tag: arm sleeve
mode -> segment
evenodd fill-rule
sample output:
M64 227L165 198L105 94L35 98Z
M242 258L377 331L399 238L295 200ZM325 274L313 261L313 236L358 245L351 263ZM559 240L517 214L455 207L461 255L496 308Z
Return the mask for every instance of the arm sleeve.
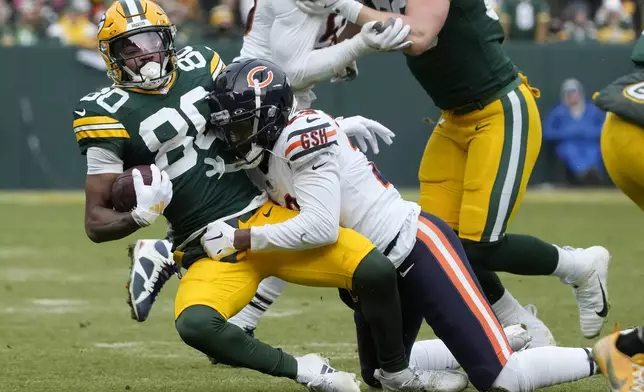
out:
M293 179L296 196L301 211L297 216L282 223L255 227L251 227L251 250L264 250L287 249L291 250L315 248L336 242L338 238L341 201L339 167L336 156L327 152L318 155L313 159L308 160L297 167L293 171Z
M309 15L298 9L293 3L286 13L280 15L276 9L276 15L270 34L270 43L273 60L288 74L295 89L303 88L320 81L326 80L332 77L338 70L342 69L362 55L367 53L371 50L364 42L359 34L349 39L323 49L313 49L320 30L326 22L325 18L313 15Z
M105 174L110 173L119 174L123 172L123 162L121 158L116 155L113 151L99 147L89 147L86 154L87 160L87 175Z

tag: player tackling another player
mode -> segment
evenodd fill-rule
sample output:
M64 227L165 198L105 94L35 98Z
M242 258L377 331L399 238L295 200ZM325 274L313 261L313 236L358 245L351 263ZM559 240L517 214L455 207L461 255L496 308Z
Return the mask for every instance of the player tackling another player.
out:
M281 102L292 100L292 93L283 71L273 63L263 60L244 60L229 64L216 79L212 94L213 122L236 154L237 164L256 171L248 172L254 183L279 204L298 209L300 213L288 221L258 227L234 229L221 220L210 224L202 242L211 258L225 257L249 250L304 249L325 245L336 240L335 231L339 224L354 229L373 241L399 270L399 288L403 304L404 334L409 351L424 318L453 354L478 390L485 391L494 388L511 392L528 391L593 375L594 365L587 348L544 347L513 353L472 272L458 237L441 219L421 211L418 205L403 200L398 192L367 160L363 154L352 147L335 120L321 111L303 110L290 115L286 127L267 126L268 113L281 110ZM359 325L359 351L363 377L370 385L377 386L385 380L380 372L370 324L363 316L360 296L348 301L356 311L356 321ZM434 383L434 391L460 390L459 380L444 375ZM250 76L257 77L256 83L248 83Z
M521 202L540 149L541 139L541 125L535 98L540 95L519 72L502 47L504 34L495 12L484 0L368 0L363 3L353 0L297 0L298 7L312 14L335 13L360 26L375 20L385 21L391 18L400 18L412 28L408 38L412 43L406 54L408 69L442 112L427 145L419 168L420 194L419 203L424 211L438 216L457 231L486 295L502 324L525 322L538 345L554 344L554 339L545 326L520 306L491 271L501 271L524 275L553 275L572 287L577 300L582 334L588 339L599 335L609 310L606 283L609 255L606 249L599 247L580 249L554 246L531 236L505 233L508 224ZM439 165L435 162L450 162Z
M644 150L644 36L640 36L633 50L631 58L637 68L634 72L618 79L602 90L594 98L597 105L608 112L602 131L601 144L602 156L611 179L640 209L644 210L644 158L642 154ZM644 391L644 327L614 333L602 339L595 345L594 354L601 371L607 378L612 392L621 392Z
M360 386L354 375L333 370L326 360L314 354L297 358L254 339L225 320L250 302L262 278L273 276L304 285L342 288L350 290L360 297L363 313L374 329L384 386L390 389L427 390L437 375L409 368L402 336L402 320L395 269L387 258L377 251L372 243L353 230L339 228L338 241L325 247L299 251L267 252L246 252L235 257L242 262L216 262L208 257L200 242L208 223L222 219L234 226L249 227L276 224L294 217L297 213L269 202L265 194L258 191L243 171L226 172L224 161L232 161L223 142L205 128L210 115L207 97L224 66L218 54L206 47L186 47L177 53L174 46L175 28L161 8L148 0L120 0L110 6L99 24L98 43L114 86L83 96L74 112L73 127L81 152L87 156L85 227L88 237L97 243L122 238L152 223L163 213L170 225L172 238L181 252L180 265L187 269L179 286L175 302L176 327L182 339L189 345L222 362L257 370L270 375L289 378L316 391L357 392ZM112 207L112 186L124 169L139 165L150 165L151 182L145 181L139 170L131 171L137 205L131 212L117 212ZM272 127L285 126L292 102L282 102L281 110L270 113ZM143 272L158 275L142 260ZM446 377L458 377L446 372Z

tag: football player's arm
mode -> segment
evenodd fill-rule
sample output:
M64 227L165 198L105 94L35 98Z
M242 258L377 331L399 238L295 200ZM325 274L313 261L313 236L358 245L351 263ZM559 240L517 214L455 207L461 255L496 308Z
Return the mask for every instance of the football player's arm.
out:
M288 75L294 88L301 89L317 82L327 80L361 56L374 51L360 37L356 36L325 48L315 50L314 47L319 31L326 22L326 16L309 15L298 9L293 2L287 12L277 15L272 26L270 36L270 43L272 58Z
M373 20L385 21L390 18L402 18L403 22L411 26L411 31L407 39L412 41L411 47L405 51L412 55L419 55L431 48L433 43L437 37L445 22L449 11L450 4L450 0L407 0L405 15L398 14L380 11L364 6L360 10L356 23L361 26Z
M123 163L113 152L97 147L90 147L87 152L88 173L86 177L85 194L86 199L85 208L85 231L90 240L97 243L115 240L125 237L136 231L140 227L135 221L130 212L121 213L112 209L111 196L112 185L118 176L123 170Z
M293 170L293 184L295 191L295 196L300 208L299 214L293 218L281 223L254 227L250 228L250 249L254 251L284 249L294 250L316 248L337 242L339 230L340 207L341 197L339 167L334 154L328 153L322 153L311 159L298 165ZM235 248L240 249L239 244L235 242Z

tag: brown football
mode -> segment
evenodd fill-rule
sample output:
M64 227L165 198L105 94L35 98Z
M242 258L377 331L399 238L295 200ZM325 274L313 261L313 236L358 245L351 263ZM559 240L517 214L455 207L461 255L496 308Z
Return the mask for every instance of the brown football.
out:
M140 165L131 168L119 175L113 184L111 192L111 201L115 210L121 212L127 212L133 210L137 204L136 195L132 175L132 170L137 169L140 171L145 185L150 185L152 182L152 173L149 165Z

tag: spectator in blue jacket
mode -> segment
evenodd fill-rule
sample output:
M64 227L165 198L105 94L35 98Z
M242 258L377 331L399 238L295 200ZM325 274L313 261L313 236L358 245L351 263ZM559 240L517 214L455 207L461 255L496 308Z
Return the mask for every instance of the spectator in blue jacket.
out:
M566 79L562 85L561 90L561 103L550 112L546 119L543 131L543 137L554 144L557 156L562 160L572 177L572 182L581 185L599 185L604 177L604 172L600 147L600 138L602 125L606 114L594 105L592 100L586 97L581 83L575 79Z

